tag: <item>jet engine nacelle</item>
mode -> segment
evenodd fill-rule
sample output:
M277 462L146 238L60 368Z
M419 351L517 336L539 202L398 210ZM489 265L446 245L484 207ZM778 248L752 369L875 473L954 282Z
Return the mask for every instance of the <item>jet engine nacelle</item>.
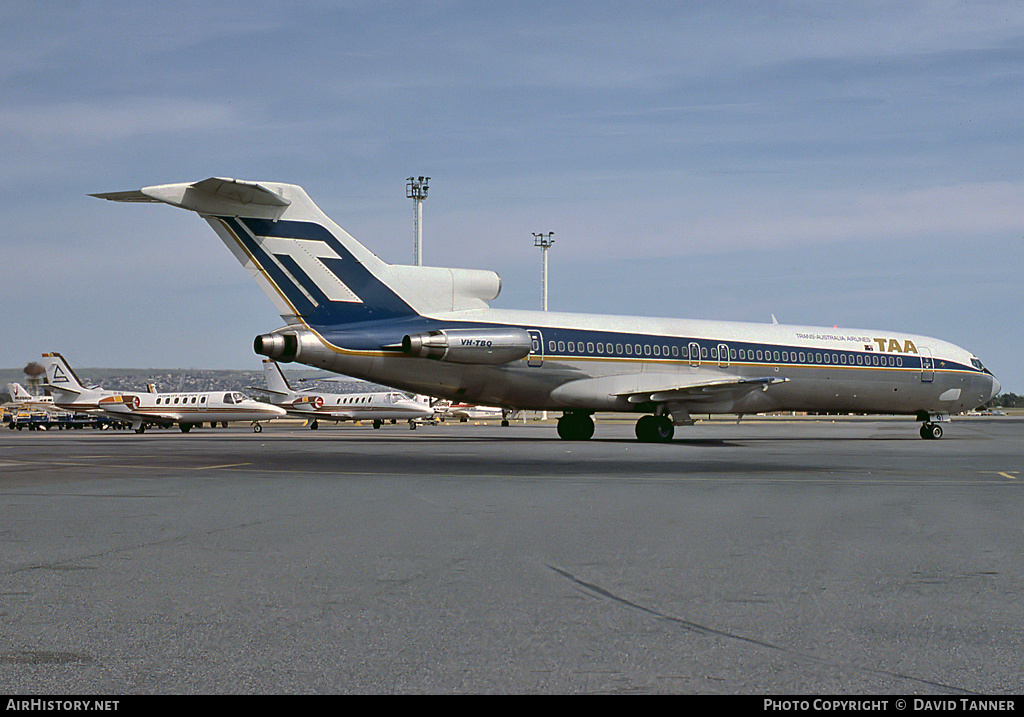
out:
M499 328L495 329L445 329L404 336L402 342L402 351L410 356L464 364L503 364L524 358L532 351L532 340L528 331L517 328Z
M294 361L299 351L299 342L296 333L277 333L258 335L254 341L254 351L258 354L265 355L277 361L284 362Z
M320 396L303 396L296 399L292 404L296 406L309 406L315 409L319 409L323 407L324 403L324 399Z

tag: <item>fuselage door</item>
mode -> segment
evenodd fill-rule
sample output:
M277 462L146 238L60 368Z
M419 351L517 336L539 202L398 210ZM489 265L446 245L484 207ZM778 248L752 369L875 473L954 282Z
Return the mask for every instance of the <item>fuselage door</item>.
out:
M721 342L718 346L718 364L720 368L727 368L730 362L729 349L728 345Z
M690 365L693 367L700 367L700 345L696 342L690 342L688 348Z
M919 349L921 360L921 382L929 382L933 381L934 375L934 364L930 349L926 347L918 347Z
M527 365L530 367L539 367L543 365L544 351L544 346L542 333L539 330L531 329L528 332L531 338L531 349L527 359Z

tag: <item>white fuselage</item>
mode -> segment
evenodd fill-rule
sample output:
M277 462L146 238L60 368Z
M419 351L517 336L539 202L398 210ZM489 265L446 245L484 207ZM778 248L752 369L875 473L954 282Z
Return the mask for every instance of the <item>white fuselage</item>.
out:
M314 420L351 421L388 421L424 419L433 416L433 410L397 392L382 392L341 394L319 393L314 391L300 393L293 397L275 400L275 404L284 407L290 414Z
M238 392L228 391L208 392L160 393L137 392L133 393L123 393L98 399L97 407L108 415L139 423L198 425L205 422L213 423L236 422L257 422L282 417L285 413L284 409L251 399Z
M962 412L976 407L998 392L998 382L964 349L939 339L890 331L521 311L486 310L431 317L441 323L453 321L521 326L536 335L534 350L525 359L497 366L458 364L345 347L345 333L301 331L297 361L403 389L455 400L520 409L610 411L643 410L635 396L703 378L720 376L782 379L766 388L734 397L711 393L706 400L691 396L686 399L693 413L749 413L775 410L872 412L898 414Z

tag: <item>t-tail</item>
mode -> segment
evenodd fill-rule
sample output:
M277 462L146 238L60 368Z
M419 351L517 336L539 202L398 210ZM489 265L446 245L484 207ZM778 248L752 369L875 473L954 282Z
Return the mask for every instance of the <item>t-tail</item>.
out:
M46 371L46 386L56 392L67 394L69 398L80 395L90 389L83 385L73 370L60 353L53 352L41 354Z
M492 271L395 265L384 262L331 220L312 201L301 187L288 184L212 178L197 182L154 186L135 191L95 194L98 198L128 202L161 202L196 212L205 218L251 276L256 279L289 326L310 328L315 331L359 323L411 318L430 313L486 308L500 291L500 278Z
M60 353L53 352L42 354L42 361L46 371L46 383L43 387L50 390L55 405L62 408L87 411L97 408L97 402L100 397L116 393L85 386L71 367Z

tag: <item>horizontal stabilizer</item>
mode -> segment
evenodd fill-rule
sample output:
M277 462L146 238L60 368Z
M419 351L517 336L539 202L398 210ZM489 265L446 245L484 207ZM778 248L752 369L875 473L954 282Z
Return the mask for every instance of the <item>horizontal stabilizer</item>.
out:
M73 394L80 395L82 391L67 385L55 385L48 383L43 383L40 387L54 391L58 391Z
M249 386L247 389L266 394L271 395L285 396L290 395L290 392L274 390L272 390L265 388L253 386Z
M137 203L150 202L162 202L204 214L254 217L276 219L291 202L277 192L257 182L215 177L192 183L182 183L150 186L138 190L91 194L90 196L111 201Z

